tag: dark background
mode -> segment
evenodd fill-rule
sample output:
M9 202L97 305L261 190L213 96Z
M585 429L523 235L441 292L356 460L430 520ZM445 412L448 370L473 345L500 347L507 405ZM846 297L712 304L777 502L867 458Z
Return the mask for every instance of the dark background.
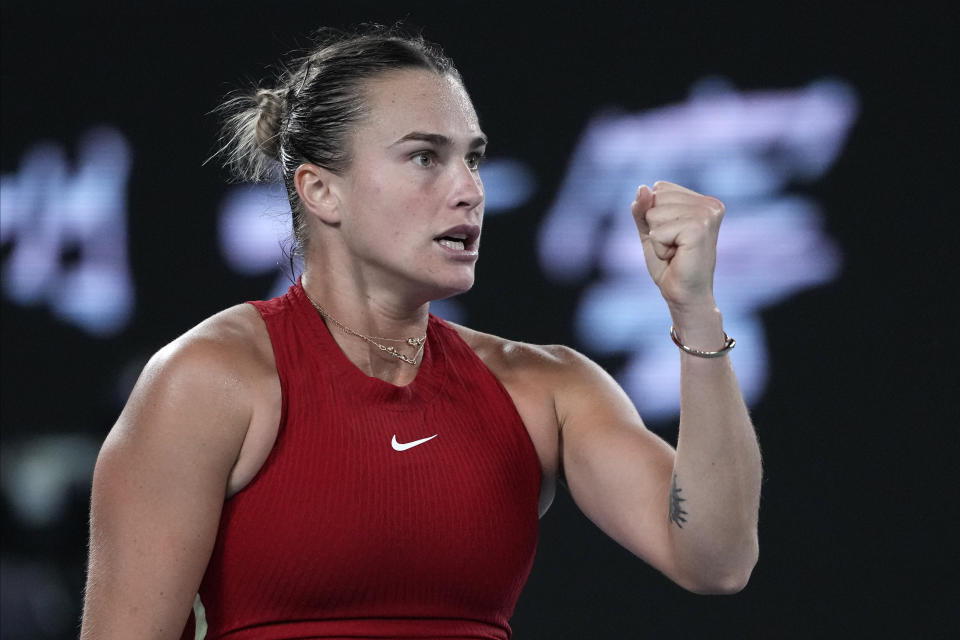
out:
M570 321L577 289L550 283L540 272L532 250L539 218L549 206L584 124L601 104L639 110L681 100L695 79L719 73L742 89L801 86L822 75L844 78L860 97L860 115L841 156L826 177L809 188L824 206L827 232L841 245L845 264L838 280L767 308L762 315L770 346L771 374L764 399L752 408L767 467L760 523L761 557L748 588L734 597L703 597L686 593L610 541L580 514L564 492L544 518L537 561L512 623L517 638L807 638L870 634L882 637L947 637L958 631L956 601L957 381L955 219L957 212L957 11L910 4L737 5L734 9L687 3L468 3L288 2L271 9L254 2L153 4L5 2L2 6L2 172L14 173L24 152L42 138L72 148L82 131L106 122L122 131L136 151L129 187L129 252L138 299L133 322L119 335L100 340L58 321L45 310L2 303L2 434L5 451L41 434L82 433L101 441L125 401L121 379L161 346L205 317L240 300L262 297L273 278L240 278L225 265L216 246L214 213L225 188L223 170L201 163L213 149L218 123L208 113L230 89L269 75L267 67L308 40L312 28L405 18L456 60L497 153L522 158L539 172L539 190L519 214L487 222L484 245L497 251L479 266L477 287L461 298L474 327L527 342L574 342ZM80 486L55 524L37 527L18 521L5 501L3 518L2 638L75 637L85 559L87 492ZM51 580L58 583L60 596L44 600Z

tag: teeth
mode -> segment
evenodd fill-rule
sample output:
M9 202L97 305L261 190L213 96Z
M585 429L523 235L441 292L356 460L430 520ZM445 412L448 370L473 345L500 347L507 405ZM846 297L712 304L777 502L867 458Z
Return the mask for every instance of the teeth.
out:
M461 240L455 240L446 238L442 238L438 240L440 244L451 249L458 250L464 250L464 242Z

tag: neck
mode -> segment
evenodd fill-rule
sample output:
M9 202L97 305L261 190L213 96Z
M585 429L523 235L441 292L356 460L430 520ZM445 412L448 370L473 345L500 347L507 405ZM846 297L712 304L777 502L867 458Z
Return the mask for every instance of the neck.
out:
M398 385L404 385L412 381L419 367L422 353L421 347L406 341L425 336L428 322L429 303L416 304L402 299L393 292L380 291L351 287L337 287L333 278L325 278L306 268L301 283L306 294L314 303L322 308L324 319L335 341L351 362L368 375ZM389 348L395 348L408 362L389 353Z

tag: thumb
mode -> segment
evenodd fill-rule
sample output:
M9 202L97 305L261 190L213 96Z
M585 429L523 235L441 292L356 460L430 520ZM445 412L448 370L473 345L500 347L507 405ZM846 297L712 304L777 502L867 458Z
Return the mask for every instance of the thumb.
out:
M642 237L648 235L650 231L646 218L646 212L654 206L654 192L646 185L641 185L637 191L635 199L631 205L631 212L635 221L638 231Z

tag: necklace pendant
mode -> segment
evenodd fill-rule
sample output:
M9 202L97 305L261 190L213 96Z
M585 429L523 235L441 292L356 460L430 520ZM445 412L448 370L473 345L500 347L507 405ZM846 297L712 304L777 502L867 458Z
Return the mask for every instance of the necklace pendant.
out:
M395 347L382 344L376 340L384 340L396 342L405 342L402 339L374 338L360 333L344 325L335 318L329 314L314 300L310 299L310 301L319 314L324 320L328 319L344 332L361 339L376 347L382 352L384 352L403 362L412 366L416 366L418 358L421 353L423 344L427 336L410 338L404 340L408 345L419 348L412 358L400 353Z

